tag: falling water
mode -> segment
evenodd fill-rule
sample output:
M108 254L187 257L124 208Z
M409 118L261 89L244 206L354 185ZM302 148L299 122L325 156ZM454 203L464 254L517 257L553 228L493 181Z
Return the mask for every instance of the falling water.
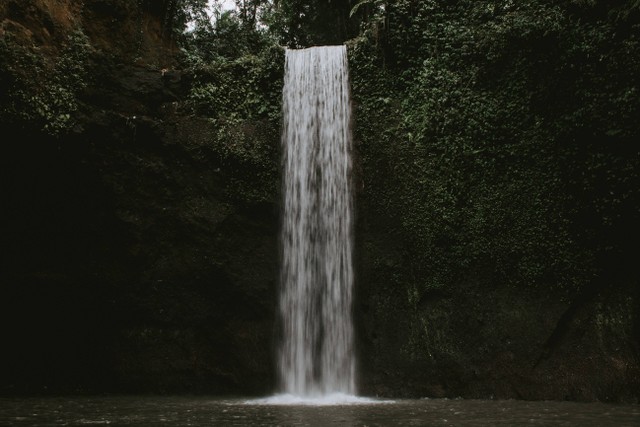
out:
M283 392L300 396L320 396L334 393L355 394L352 316L351 312L353 279L352 256L352 199L350 185L350 107L346 47L342 46L328 46L286 51L285 79L283 97L283 113L284 213L282 231L282 258L280 307L284 333L279 356L279 369Z

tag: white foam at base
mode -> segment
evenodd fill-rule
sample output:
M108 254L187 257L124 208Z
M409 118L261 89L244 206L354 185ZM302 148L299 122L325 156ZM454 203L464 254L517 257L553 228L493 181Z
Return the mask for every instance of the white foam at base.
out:
M356 405L382 404L395 403L395 401L389 400L383 400L352 395L341 393L332 393L332 394L313 396L301 396L289 394L280 394L263 398L244 401L245 404L254 405L295 405L318 406Z

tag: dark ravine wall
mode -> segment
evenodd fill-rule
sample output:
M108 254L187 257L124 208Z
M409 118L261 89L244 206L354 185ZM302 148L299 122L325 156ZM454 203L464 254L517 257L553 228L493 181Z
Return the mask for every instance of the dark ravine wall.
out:
M73 127L60 136L37 128L38 123L4 123L2 130L2 240L1 297L3 352L1 393L112 392L189 392L261 394L271 391L274 383L272 355L278 260L277 232L278 224L277 178L267 186L250 181L260 167L222 152L212 139L220 130L214 121L179 111L194 76L171 69L177 49L162 33L162 19L152 10L138 9L125 2L85 1L82 10L66 1L21 1L6 4L0 16L4 37L23 37L22 46L36 46L27 52L55 64L69 32L80 27L88 38L91 50L85 63L89 76L86 88L77 94L78 104ZM274 147L263 154L277 164L277 140L246 127L241 132ZM9 77L29 80L29 68L19 68ZM246 188L269 188L258 195L245 196ZM42 21L51 22L47 35L37 35Z
M71 92L73 120L58 120L60 132L44 127L46 113L31 121L13 118L0 123L3 139L0 170L2 199L0 293L4 349L0 375L1 394L103 392L263 394L273 391L275 384L273 345L276 335L279 199L277 118L220 120L237 98L220 105L199 104L195 88L234 83L227 68L176 70L178 50L166 31L162 7L116 0L85 0L82 8L67 0L14 0L0 5L0 36L13 38L9 48L25 47L15 55L44 57L43 69L55 71L69 34L80 29L86 38L83 87ZM386 203L403 183L394 169L400 148L395 139L402 130L394 121L401 102L392 88L373 94L390 81L377 81L385 64L370 63L353 52L363 41L350 42L356 120L357 266L356 312L361 393L385 396L596 400L637 402L640 392L640 312L637 276L622 271L614 286L597 282L572 299L552 288L515 288L482 264L458 279L456 287L419 287L425 267L413 260L422 258L407 236L402 212L390 210ZM38 85L28 66L0 65L0 85L5 91L20 78ZM264 64L271 86L264 86L272 93L283 77ZM241 76L254 64L232 63ZM54 84L68 90L69 80L57 79Z
M383 239L387 248L390 236L376 230L370 230L372 237L360 246L363 251L359 294L368 293L368 298L358 298L361 335L362 390L365 394L382 395L482 398L542 400L617 401L637 402L639 371L637 361L637 289L633 283L621 289L597 292L571 304L542 291L526 293L497 283L479 273L451 291L436 291L422 295L415 305L408 290L397 285L396 281L403 276L402 259L373 247L376 239Z
M58 147L55 141L26 138L24 144L3 149L4 182L17 186L3 192L8 209L3 213L3 322L8 349L3 374L6 390L39 392L45 387L67 391L163 391L262 392L271 384L271 345L277 257L277 209L267 204L240 206L223 194L224 184L211 167L214 159L198 159L175 142L166 142L161 125L152 130L153 123L138 123L136 130L127 132L123 118L116 115L87 123L86 131ZM125 134L113 135L114 129L125 129ZM169 138L180 141L175 132Z
M512 7L493 1L426 2L399 0L386 3L361 36L348 42L355 113L355 140L358 157L358 312L363 390L366 394L443 397L596 400L637 402L640 390L640 278L636 269L640 180L638 174L638 97L622 98L616 94L636 91L637 79L628 72L639 68L626 49L636 49L640 14L628 2L581 4L530 2Z

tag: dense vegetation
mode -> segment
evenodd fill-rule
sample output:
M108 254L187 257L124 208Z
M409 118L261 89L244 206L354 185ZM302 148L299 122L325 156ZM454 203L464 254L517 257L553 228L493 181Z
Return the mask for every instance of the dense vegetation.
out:
M356 134L368 207L393 220L387 225L406 242L406 262L397 281L415 299L428 290L454 285L460 278L475 272L514 286L542 286L569 298L595 286L613 285L632 268L638 234L640 173L637 118L640 114L640 7L633 1L565 1L552 4L544 1L363 1L357 2L239 1L237 12L219 13L216 21L206 20L202 1L183 1L183 7L195 18L195 30L183 37L187 64L199 71L190 98L200 113L223 114L226 120L268 118L275 124L278 119L278 83L269 80L277 76L276 44L303 46L349 39L357 122ZM207 81L202 72L212 66L218 82Z
M76 117L79 107L78 95L87 86L86 62L89 46L86 36L82 31L75 31L68 36L56 61L48 64L46 58L13 38L10 34L0 40L0 83L6 96L0 109L0 123L18 123L39 128L52 135L58 135L68 133L76 123Z
M262 26L241 14L227 13L210 29L190 39L192 50L208 60L258 54L276 43L295 47L348 41L356 121L355 130L359 168L356 178L362 216L376 232L402 244L389 249L365 237L362 250L371 260L382 285L373 293L406 295L406 306L415 314L410 324L414 352L424 352L426 321L421 305L435 293L455 293L460 283L477 280L487 286L503 285L543 293L574 305L584 303L600 292L637 282L635 242L640 238L640 149L638 145L640 106L640 6L634 1L566 1L553 3L537 0L518 2L499 0L418 1L414 0L313 1L282 0L278 2L248 2L261 11Z
M638 230L639 161L638 132L640 60L640 10L634 2L569 1L552 4L542 1L513 2L505 1L394 1L379 7L352 48L353 91L358 104L356 129L366 177L380 177L373 184L371 206L398 220L392 227L406 239L414 293L455 284L461 277L477 272L490 275L492 281L522 286L542 286L570 296L592 286L613 285L632 269Z
M414 379L421 384L442 373L448 391L476 380L490 384L495 378L476 378L483 369L507 372L502 365L489 365L499 349L514 360L514 379L546 374L531 373L581 304L613 293L612 303L586 309L597 329L604 362L593 358L593 366L610 366L607 350L636 361L640 316L636 242L640 237L640 4L637 0L523 0L236 0L236 10L223 12L220 0L210 8L206 0L98 0L45 2L41 0L10 0L0 5L0 13L12 19L0 21L0 128L26 130L60 147L84 132L83 126L110 123L118 140L141 142L144 126L149 127L147 145L105 144L117 159L146 159L150 171L176 177L177 196L184 182L192 182L190 191L216 192L219 178L225 193L210 206L273 213L278 202L280 105L284 47L347 43L354 108L357 201L360 314L367 346L370 371L387 375L379 383ZM43 26L24 27L36 2L43 10L55 3L74 19L63 25L46 15L36 17ZM116 94L120 90L135 98L139 82L166 95L160 108L154 97L135 103ZM195 178L169 161L161 173L155 170L167 149L188 158L176 162L188 171L194 164L205 172ZM157 195L150 189L146 199L131 197L143 224L154 217L146 211ZM521 295L520 308L484 309L486 295L508 304ZM603 374L603 384L640 381L621 369L619 376ZM135 174L116 162L124 171L105 169L106 183ZM249 235L233 249L245 254L253 244ZM248 290L259 281L236 274ZM563 378L558 396L576 384ZM121 81L138 72L141 80L121 86ZM545 303L524 310L529 297ZM512 345L516 334L522 337L520 348ZM579 336L594 337L585 325ZM550 395L544 387L533 398ZM539 307L557 303L546 313ZM487 397L483 390L467 395ZM210 225L213 214L200 221ZM223 257L219 265L234 264ZM575 353L584 351L577 340ZM231 279L228 288L240 289ZM469 317L455 311L469 310Z
M640 153L637 145L640 110L640 6L633 1L568 0L552 4L544 1L462 0L451 2L432 0L359 1L237 0L235 11L222 11L218 1L209 9L205 0L174 0L129 3L112 0L114 10L153 9L162 17L165 36L181 45L180 66L188 70L193 79L185 108L218 124L217 146L224 161L240 167L237 173L255 175L245 187L249 199L273 198L277 179L274 142L278 139L282 56L280 45L301 46L349 41L356 114L356 135L366 207L388 219L387 228L404 241L405 261L390 277L416 302L427 291L452 286L468 274L480 274L503 284L543 287L570 299L595 286L613 285L633 267L639 219ZM0 41L2 82L7 94L0 116L1 122L34 124L53 136L60 136L73 130L88 78L90 46L81 26L62 41L54 63L8 35ZM260 136L245 131L259 121Z

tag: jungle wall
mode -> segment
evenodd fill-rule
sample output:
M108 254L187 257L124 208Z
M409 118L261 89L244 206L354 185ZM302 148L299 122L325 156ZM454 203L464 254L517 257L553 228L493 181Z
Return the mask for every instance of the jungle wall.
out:
M596 400L637 402L640 391L640 299L637 270L639 227L640 150L638 146L640 13L634 2L575 2L430 1L340 2L334 9L326 2L281 1L276 9L263 9L270 32L254 24L260 8L219 15L215 25L203 19L197 1L55 0L8 0L0 3L0 37L2 246L0 290L3 335L2 394L128 392L242 394L266 394L275 390L274 343L278 339L276 309L278 288L280 192L280 112L284 47L347 42L354 112L354 187L356 191L356 326L361 394L387 396ZM189 38L180 30L189 19L197 23Z

